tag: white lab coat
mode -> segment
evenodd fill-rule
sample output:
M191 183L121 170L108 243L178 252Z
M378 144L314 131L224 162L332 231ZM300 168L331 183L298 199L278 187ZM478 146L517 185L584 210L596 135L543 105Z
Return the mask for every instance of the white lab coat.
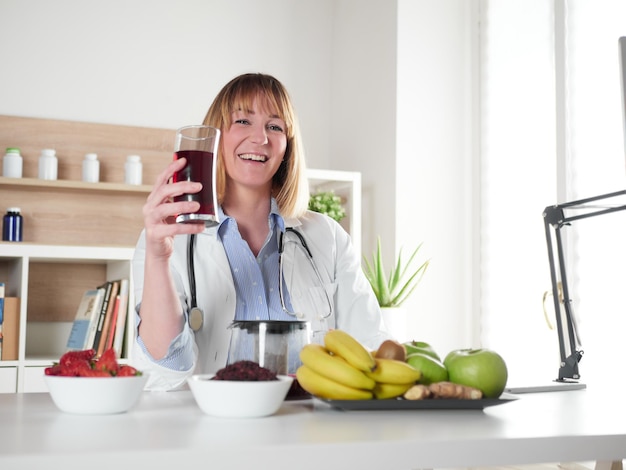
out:
M311 304L309 289L320 284L312 269L300 255L298 264L293 262L295 246L291 243L286 246L284 253L284 275L295 312L308 312L303 320L309 321L314 335L332 328L339 328L348 332L369 348L374 349L385 339L389 337L385 329L378 303L362 270L360 253L356 252L346 231L334 220L324 215L310 211L301 219L285 219L285 226L295 228L304 236L328 293L333 302L333 314L325 320L313 311L320 310ZM148 388L166 390L180 387L191 374L213 373L225 366L232 330L228 328L235 316L235 290L230 268L224 248L217 235L217 227L210 227L197 236L195 248L195 269L197 300L198 305L204 312L204 322L202 328L195 333L187 326L187 331L182 335L195 335L196 362L190 370L176 371L158 365L135 344L131 363L150 374ZM173 279L184 311L188 312L190 301L187 256L187 235L175 238L175 251L170 260ZM137 243L132 267L137 311L141 302L143 291L145 240L143 231Z

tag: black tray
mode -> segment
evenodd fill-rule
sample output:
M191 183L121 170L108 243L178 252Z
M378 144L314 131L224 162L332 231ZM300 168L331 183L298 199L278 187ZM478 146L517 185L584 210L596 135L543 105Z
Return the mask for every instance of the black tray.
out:
M495 399L481 399L477 400L463 399L435 399L413 400L398 399L376 400L336 400L317 398L335 408L347 411L390 410L481 410L487 407L499 405L515 401L517 397L502 397Z

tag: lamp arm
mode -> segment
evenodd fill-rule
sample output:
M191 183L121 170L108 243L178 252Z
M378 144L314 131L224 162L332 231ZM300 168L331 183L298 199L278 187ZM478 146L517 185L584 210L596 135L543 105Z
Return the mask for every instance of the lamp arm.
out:
M561 225L553 222L561 218L556 216L563 211L556 207L547 207L544 211L544 222L550 269L555 316L559 343L560 363L559 372L557 381L565 381L569 379L579 380L578 363L582 357L583 352L576 349L577 345L570 299L563 253L562 241L560 231ZM561 289L559 289L559 282L557 276L557 267L552 242L551 226L554 227L554 236L556 240L559 272L561 281ZM561 296L562 294L567 330L563 325L561 306ZM567 334L567 342L565 337Z
M626 195L626 190L624 190L557 205L546 207L543 212L544 223L550 270L554 307L559 340L560 366L557 381L579 380L580 376L578 366L584 352L579 349L580 345L572 308L572 303L569 293L561 234L561 228L565 225L570 225L574 221L620 211L626 210L626 204L609 207L593 207L588 204L594 202L619 196ZM596 209L586 213L565 217L565 209ZM559 290L559 281L557 277L557 264L552 243L553 237L550 228L554 228L554 239L556 243L558 266L561 288ZM562 291L563 305L566 329L563 325L561 308L560 291Z

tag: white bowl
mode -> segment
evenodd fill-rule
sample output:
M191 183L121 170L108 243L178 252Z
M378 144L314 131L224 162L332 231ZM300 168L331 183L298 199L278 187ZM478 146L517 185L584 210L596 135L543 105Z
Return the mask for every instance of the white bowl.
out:
M187 380L195 400L202 411L209 415L220 417L245 418L261 417L274 414L280 407L288 392L293 381L293 377L284 375L278 375L278 380L262 381L243 381L211 380L215 374L201 374L192 376Z
M78 414L108 414L123 413L135 406L139 400L148 377L145 373L141 376L119 377L74 377L45 375L44 379L54 403L63 412Z

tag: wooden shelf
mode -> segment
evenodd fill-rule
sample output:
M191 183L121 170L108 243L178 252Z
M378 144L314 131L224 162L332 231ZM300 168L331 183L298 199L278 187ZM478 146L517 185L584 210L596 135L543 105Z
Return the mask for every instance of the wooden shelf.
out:
M81 181L59 180L43 180L35 178L14 178L0 177L0 186L14 189L27 188L30 190L43 190L47 191L52 190L64 191L71 190L98 192L108 192L138 194L148 195L152 187L149 185L138 185L136 186L119 183L102 182L96 183L89 183Z

